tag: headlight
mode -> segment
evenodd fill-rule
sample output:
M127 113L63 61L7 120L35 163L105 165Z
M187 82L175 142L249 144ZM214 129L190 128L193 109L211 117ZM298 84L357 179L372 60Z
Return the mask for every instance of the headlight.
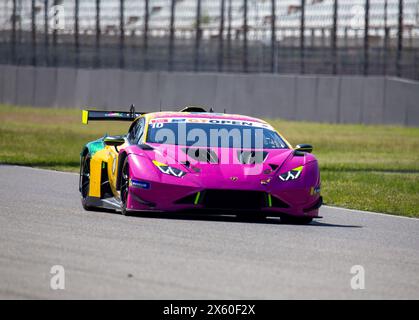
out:
M161 163L155 160L152 160L153 163L162 173L170 175L177 177L182 177L187 174L183 171L179 169L172 167L171 167L166 164Z
M303 166L301 166L296 168L295 168L285 173L279 175L279 178L283 181L295 180L296 179L300 176L303 169Z

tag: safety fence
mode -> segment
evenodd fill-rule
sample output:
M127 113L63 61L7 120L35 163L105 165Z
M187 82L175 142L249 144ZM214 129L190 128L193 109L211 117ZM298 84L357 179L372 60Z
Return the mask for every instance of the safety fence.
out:
M3 0L0 5L0 63L5 64L58 67L103 68L113 68L155 71L246 72L296 74L392 75L419 80L419 0Z

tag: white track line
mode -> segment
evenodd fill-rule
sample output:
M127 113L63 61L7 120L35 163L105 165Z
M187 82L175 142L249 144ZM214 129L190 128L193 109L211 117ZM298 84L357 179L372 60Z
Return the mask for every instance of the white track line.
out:
M77 175L80 173L72 172L59 171L57 170L47 169L31 167L20 165L16 165L0 164L0 168L5 167L17 168L22 169L26 169L38 171L42 171L55 173L64 174Z
M325 205L321 207L339 210L352 212L353 213L368 214L377 215L385 217L399 218L404 219L415 220L419 220L419 218L402 216L392 214L388 214L376 212L367 211L352 209L344 208L340 207L330 206Z

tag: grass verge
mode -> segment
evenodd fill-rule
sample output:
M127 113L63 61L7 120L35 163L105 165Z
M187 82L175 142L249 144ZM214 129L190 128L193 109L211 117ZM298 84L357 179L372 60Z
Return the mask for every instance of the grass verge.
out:
M292 144L307 143L314 145L314 154L318 157L321 169L322 181L322 193L327 204L356 209L374 211L419 218L419 128L408 128L392 126L379 126L328 124L269 120ZM0 105L0 163L21 165L77 172L79 167L79 151L84 144L106 134L120 134L126 132L130 123L97 123L87 126L81 124L81 114L80 110L29 108Z

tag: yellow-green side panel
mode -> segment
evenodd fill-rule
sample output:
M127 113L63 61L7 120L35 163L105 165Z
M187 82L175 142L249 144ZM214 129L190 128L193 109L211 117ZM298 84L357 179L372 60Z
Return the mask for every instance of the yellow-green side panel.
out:
M117 196L118 194L116 187L117 170L118 162L118 153L116 152L114 147L106 147L110 149L108 149L108 176L111 189L114 195Z
M89 192L89 196L94 197L99 197L102 195L100 194L101 188L101 176L102 162L107 162L108 154L108 150L107 152L106 148L95 153L90 162L90 179Z
M113 146L106 146L105 149L99 151L95 153L91 161L90 174L90 179L89 196L96 197L100 197L101 187L101 172L103 163L107 163L108 173L109 182L113 193L115 196L119 193L116 190L117 167L118 161L118 154Z

